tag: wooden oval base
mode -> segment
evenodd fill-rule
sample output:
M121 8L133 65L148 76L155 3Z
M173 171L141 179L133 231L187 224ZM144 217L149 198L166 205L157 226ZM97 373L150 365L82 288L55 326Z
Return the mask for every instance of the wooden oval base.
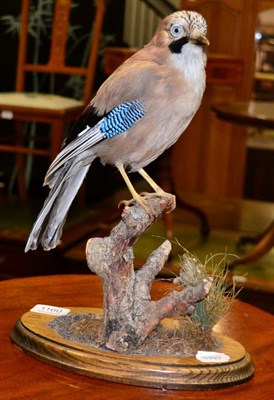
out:
M84 375L110 381L142 386L160 388L194 390L220 388L238 385L247 381L253 376L254 370L250 357L241 344L225 336L218 335L218 339L221 344L217 351L229 355L230 361L223 363L207 363L201 362L194 357L156 356L131 356L98 349L82 344L63 339L53 330L48 326L49 322L56 318L55 316L33 312L26 312L16 324L11 334L11 338L15 345L29 355L49 364ZM93 313L102 314L102 310L89 308L70 308L70 313Z

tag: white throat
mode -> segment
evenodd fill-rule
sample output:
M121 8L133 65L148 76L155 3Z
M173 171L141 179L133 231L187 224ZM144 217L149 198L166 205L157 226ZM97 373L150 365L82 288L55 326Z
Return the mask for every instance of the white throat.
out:
M207 58L202 48L196 45L192 44L187 44L183 46L181 53L172 53L171 57L176 68L183 74L186 79L192 86L194 91L204 91L205 85L205 70Z

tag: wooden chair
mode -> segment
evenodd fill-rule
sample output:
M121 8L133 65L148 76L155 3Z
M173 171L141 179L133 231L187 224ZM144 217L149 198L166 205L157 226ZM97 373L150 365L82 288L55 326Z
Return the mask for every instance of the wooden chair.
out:
M105 5L103 0L79 2L78 10L82 3L90 4L89 11L93 17L91 23L89 53L86 66L75 66L73 61L73 65L68 65L66 59L68 35L68 30L70 26L71 10L71 0L57 0L53 2L54 6L52 21L52 28L48 43L49 51L48 61L41 63L29 63L29 47L34 46L33 40L28 33L29 19L33 10L31 0L22 0L21 19L21 26L18 53L16 83L15 92L0 93L0 119L13 119L16 132L13 136L13 142L7 141L0 143L0 152L11 153L15 154L19 195L24 200L27 196L24 168L26 155L46 156L53 160L59 151L64 137L67 124L76 119L83 109L91 99L94 81ZM54 94L54 89L46 93L35 92L35 93L26 92L28 87L26 83L30 72L47 77L52 76L64 79L65 75L81 76L85 79L82 98L78 99ZM30 142L23 137L22 128L25 122L44 123L50 126L49 146L37 147L38 140L34 147ZM2 132L0 139L4 136Z

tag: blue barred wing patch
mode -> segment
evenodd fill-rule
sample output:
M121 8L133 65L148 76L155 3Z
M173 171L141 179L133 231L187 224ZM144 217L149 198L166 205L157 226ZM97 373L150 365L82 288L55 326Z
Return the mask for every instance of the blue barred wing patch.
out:
M145 115L146 109L143 101L139 100L135 100L130 102L125 102L117 106L109 112L108 116L105 116L100 129L104 134L103 139L108 139L126 131Z
M114 108L100 120L95 126L91 127L87 124L75 138L67 143L52 163L47 173L46 180L51 176L62 166L71 159L75 159L80 154L84 152L103 140L111 138L124 132L134 125L139 120L145 115L146 109L142 100L134 100L130 102L124 102Z

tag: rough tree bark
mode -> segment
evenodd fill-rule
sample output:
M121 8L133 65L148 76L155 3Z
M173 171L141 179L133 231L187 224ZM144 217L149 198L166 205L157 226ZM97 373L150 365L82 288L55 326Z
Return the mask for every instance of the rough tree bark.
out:
M148 200L150 211L148 212L142 207L137 204L124 209L119 224L113 228L109 236L104 238L92 238L87 242L86 255L89 268L99 276L103 284L104 300L104 329L105 347L120 352L125 352L130 349L137 347L158 324L163 318L173 314L187 314L192 312L196 302L202 300L207 294L211 286L211 279L206 280L196 287L187 288L182 291L172 291L157 301L152 301L150 294L151 286L155 277L165 264L171 250L171 243L167 240L151 254L145 264L138 271L134 271L134 258L132 246L140 236L162 213L168 205L169 199L165 197L153 197Z

